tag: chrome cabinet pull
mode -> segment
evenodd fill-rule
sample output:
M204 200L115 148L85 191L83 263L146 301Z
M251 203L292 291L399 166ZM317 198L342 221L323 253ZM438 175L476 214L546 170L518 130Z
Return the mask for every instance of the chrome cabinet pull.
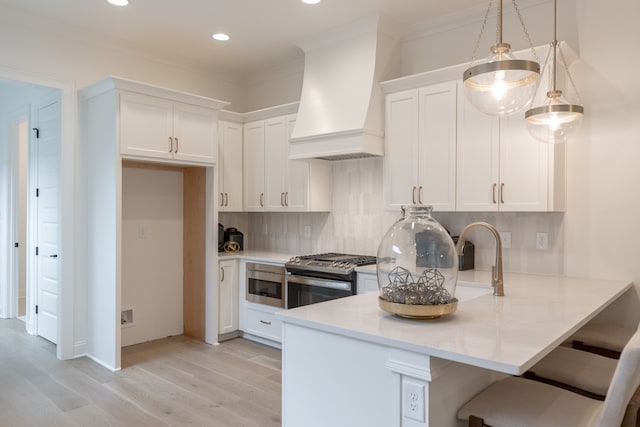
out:
M422 202L423 186L420 186L418 192L418 200L419 204L420 204L424 203Z
M265 325L271 325L272 323L267 321L261 320L260 319L260 323L261 323Z
M494 183L492 188L492 192L493 204L495 204L497 203L496 198L496 191L497 185L498 184Z
M175 144L176 142L175 149L175 153L178 153L179 149L179 141L177 137L175 137Z
M500 194L500 203L502 204L506 203L504 201L504 188L505 184L503 183L501 183Z
M221 267L221 277L220 281L223 282L224 282L225 274L224 267Z
M261 193L260 196L260 207L264 207L264 193Z
M415 185L412 190L412 200L413 204L416 204L416 191L417 187Z
M170 153L173 152L173 137L169 137L169 151Z

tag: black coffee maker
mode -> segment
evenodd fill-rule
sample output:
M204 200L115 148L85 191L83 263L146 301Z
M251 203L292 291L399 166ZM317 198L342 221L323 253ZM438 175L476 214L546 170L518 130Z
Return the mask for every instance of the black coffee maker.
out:
M218 226L218 251L220 252L224 251L225 234L224 232L225 230L223 225L219 223Z

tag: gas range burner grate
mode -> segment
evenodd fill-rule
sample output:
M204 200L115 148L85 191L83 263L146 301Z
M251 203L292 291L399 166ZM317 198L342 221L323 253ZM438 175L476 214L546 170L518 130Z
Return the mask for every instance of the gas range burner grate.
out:
M362 266L374 264L376 263L376 257L374 256L359 255L335 253L324 253L322 254L306 255L298 257L300 260L323 261L329 263L344 263L353 264L357 266Z

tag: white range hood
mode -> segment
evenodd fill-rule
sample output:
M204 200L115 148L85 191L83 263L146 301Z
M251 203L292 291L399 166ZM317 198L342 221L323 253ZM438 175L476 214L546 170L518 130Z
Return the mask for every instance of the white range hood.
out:
M334 30L299 45L305 52L305 63L303 85L298 114L290 142L289 159L314 159L337 160L384 155L384 97L378 82L394 77L399 66L395 49L397 38L388 21L382 25L381 18L376 16Z

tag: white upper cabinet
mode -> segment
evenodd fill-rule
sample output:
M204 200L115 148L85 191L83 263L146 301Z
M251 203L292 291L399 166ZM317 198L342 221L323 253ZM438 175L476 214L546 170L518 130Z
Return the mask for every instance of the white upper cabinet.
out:
M217 111L206 107L188 104L144 94L123 91L119 93L120 117L120 151L122 155L127 156L172 160L189 163L208 164L215 164L217 155Z
M438 211L455 211L456 173L456 82L445 82L421 88L389 94L386 99L386 145L384 165L384 195L385 205L388 210L399 210L402 205L421 204L431 205Z
M293 212L316 211L331 211L331 190L332 184L330 163L325 161L309 161L289 160L289 139L295 123L295 113L244 124L245 211L284 211Z
M523 112L503 118L491 117L479 112L468 103L461 92L459 98L457 200L457 209L461 211L558 211L564 209L564 190L565 186L564 171L564 144L552 146L542 143L531 136L527 129Z
M265 200L265 132L264 120L253 122L244 124L243 149L244 191L244 211L264 211Z
M219 129L218 148L218 169L219 187L218 202L220 211L243 211L243 125L239 123L220 121L218 125Z

